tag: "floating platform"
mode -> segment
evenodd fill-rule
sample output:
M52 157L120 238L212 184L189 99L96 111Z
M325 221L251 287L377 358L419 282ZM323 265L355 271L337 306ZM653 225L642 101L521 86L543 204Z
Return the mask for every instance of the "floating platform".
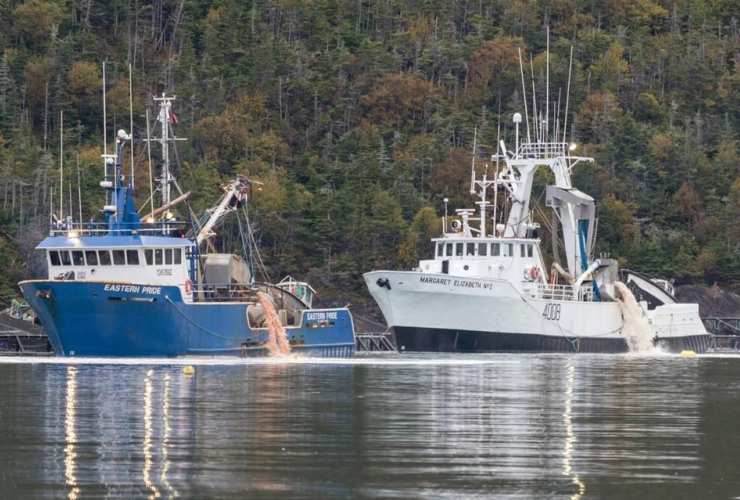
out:
M28 321L14 318L4 313L0 313L0 356L15 356L19 355L42 356L55 356L45 331L42 326L33 324Z
M355 328L355 353L373 353L398 354L398 351L393 333L389 332L386 326L368 319L355 313L353 316Z

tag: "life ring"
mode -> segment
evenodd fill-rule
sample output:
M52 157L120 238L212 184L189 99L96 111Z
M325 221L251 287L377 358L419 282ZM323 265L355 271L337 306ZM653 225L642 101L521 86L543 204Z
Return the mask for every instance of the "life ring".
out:
M188 294L192 293L193 286L193 282L189 279L188 278L185 282L185 290L186 294Z
M529 272L530 276L533 281L535 281L537 280L539 276L539 272L536 266L532 266L532 267Z
M539 274L538 270L535 265L530 268L525 268L524 272L524 276L525 280L531 281L535 281L539 278Z

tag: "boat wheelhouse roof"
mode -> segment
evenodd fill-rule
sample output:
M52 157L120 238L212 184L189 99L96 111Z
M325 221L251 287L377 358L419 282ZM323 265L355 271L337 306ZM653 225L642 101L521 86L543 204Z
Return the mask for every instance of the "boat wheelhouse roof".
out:
M445 243L532 243L539 240L539 238L528 238L506 237L482 237L474 235L470 236L466 236L458 233L447 233L445 236L437 238L432 238L431 241Z
M53 236L45 238L36 248L44 250L49 249L101 248L126 247L189 247L195 244L193 241L187 238L160 236L142 236L138 235L120 236L116 236L87 236L71 238L66 236Z

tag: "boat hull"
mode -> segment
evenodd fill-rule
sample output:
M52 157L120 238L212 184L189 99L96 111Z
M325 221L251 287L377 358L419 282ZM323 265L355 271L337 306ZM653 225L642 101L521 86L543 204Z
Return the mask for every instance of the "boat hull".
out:
M179 287L71 281L27 281L19 284L24 296L39 317L46 330L56 356L93 357L171 357L201 355L210 356L260 356L269 354L264 347L269 335L267 330L250 327L247 317L248 304L236 302L228 303L201 302L184 303ZM350 357L354 355L354 330L351 315L347 309L303 310L300 325L285 327L292 352L318 357Z
M621 309L617 303L543 299L520 291L508 281L470 277L458 277L442 274L412 272L376 271L365 275L367 286L385 316L388 326L395 332L397 345L400 351L453 352L625 352L629 350ZM698 314L698 307L694 304L670 304L645 312L651 341L666 351L673 352L690 349L700 353L706 351L709 337Z
M610 338L604 339L588 337L567 338L536 334L513 333L406 327L395 327L391 329L395 333L397 348L402 352L462 352L467 353L508 352L619 353L628 352L629 348L625 340L620 338ZM696 335L658 340L654 345L667 352L678 352L689 350L701 353L706 351L708 343L708 335Z

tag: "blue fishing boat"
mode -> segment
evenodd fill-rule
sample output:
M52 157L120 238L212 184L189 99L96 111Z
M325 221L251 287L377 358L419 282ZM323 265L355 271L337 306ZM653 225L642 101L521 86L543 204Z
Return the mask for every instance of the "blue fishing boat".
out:
M316 309L312 308L315 292L308 284L289 277L276 284L256 282L249 256L216 253L211 242L216 224L229 213L243 211L251 196L253 182L242 176L221 186L221 198L201 219L185 222L176 220L169 209L188 198L188 192L170 201L171 178L166 150L173 140L171 98L164 96L158 99L160 105L159 120L162 126L163 163L158 191L162 193L162 206L141 218L133 202L133 175L126 176L122 165L124 147L131 139L125 131L118 131L115 154L104 154L104 178L100 185L107 191L108 204L103 207L104 222L75 222L52 217L50 234L36 248L45 252L48 268L48 279L23 281L19 284L23 294L42 322L57 356L166 357L197 355L259 356L268 354L271 337L270 326L283 331L292 352L320 357L349 357L354 355L355 341L352 317L346 308Z

